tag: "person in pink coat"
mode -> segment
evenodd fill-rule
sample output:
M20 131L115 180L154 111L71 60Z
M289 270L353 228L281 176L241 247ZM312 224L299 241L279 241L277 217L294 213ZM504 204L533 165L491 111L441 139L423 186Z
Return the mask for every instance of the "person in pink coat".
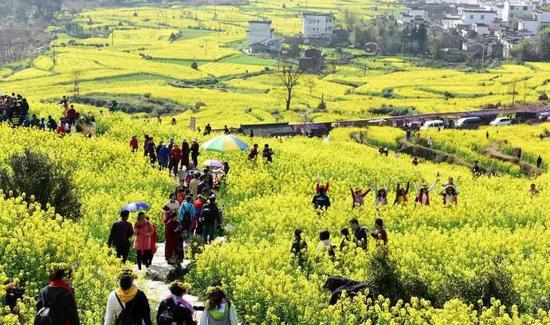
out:
M138 215L138 219L134 226L135 241L134 244L137 254L137 261L138 269L141 270L142 262L147 269L150 265L152 258L152 251L151 238L154 234L155 230L153 225L147 220L144 212L140 212Z

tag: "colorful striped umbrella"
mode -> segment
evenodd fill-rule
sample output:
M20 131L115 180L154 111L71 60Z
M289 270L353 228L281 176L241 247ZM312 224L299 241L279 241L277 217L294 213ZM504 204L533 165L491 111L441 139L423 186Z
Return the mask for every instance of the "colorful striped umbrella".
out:
M248 145L241 140L235 136L231 135L223 135L225 136L220 136L210 140L203 144L202 146L205 150L209 151L222 152L220 153L227 152L232 152L243 151L248 149Z

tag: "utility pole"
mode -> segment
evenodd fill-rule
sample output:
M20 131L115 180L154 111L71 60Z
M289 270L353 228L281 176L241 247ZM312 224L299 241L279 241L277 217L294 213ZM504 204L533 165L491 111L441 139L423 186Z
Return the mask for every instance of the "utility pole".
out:
M56 33L55 35L54 33L54 38L52 42L53 58L53 64L54 68L56 64L56 48L55 41L57 37Z
M515 92L516 86L516 82L518 81L514 80L512 86L512 107L515 107L515 98L516 90Z
M482 49L481 66L481 72L484 72L484 68L485 52L485 46L484 42L481 43Z

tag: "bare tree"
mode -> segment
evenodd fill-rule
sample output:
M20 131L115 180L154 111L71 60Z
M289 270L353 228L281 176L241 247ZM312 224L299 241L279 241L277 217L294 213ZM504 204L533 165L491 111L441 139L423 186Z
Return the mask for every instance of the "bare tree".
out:
M284 66L283 67L279 74L279 77L285 87L287 91L286 102L286 110L290 110L291 101L293 96L292 92L294 87L297 85L300 78L303 72L296 67L289 64Z
M77 70L76 70L72 72L73 84L73 92L78 96L80 91L79 87L80 83L81 71Z

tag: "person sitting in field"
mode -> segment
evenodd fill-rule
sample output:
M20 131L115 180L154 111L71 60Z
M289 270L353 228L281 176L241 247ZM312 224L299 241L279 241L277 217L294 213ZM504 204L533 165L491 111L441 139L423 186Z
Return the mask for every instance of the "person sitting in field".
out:
M351 185L349 186L352 198L352 208L354 208L357 206L363 206L364 204L364 197L367 195L371 192L371 188L368 188L363 191L360 187L359 189L359 187L354 190Z
M325 210L329 208L331 204L330 199L326 194L325 189L322 185L319 189L318 193L313 197L312 202L313 205L315 209L318 209Z
M530 185L529 192L531 195L532 196L537 196L541 193L540 192L536 187L536 184L533 183Z

